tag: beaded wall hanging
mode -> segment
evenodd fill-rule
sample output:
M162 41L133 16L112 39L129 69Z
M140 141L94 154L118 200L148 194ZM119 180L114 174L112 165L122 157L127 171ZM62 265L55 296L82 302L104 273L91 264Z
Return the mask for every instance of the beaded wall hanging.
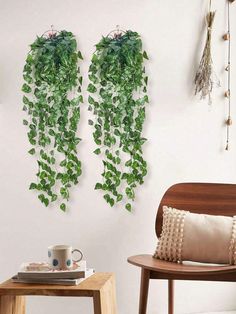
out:
M226 140L226 145L225 149L228 150L229 150L229 146L230 128L231 124L232 126L231 109L231 36L230 17L230 11L231 3L235 1L233 0L228 0L227 7L227 29L228 27L227 34L226 32L223 36L224 41L228 41L228 63L225 69L225 70L227 73L227 90L224 94L227 100L228 106L228 116L226 122L227 131Z

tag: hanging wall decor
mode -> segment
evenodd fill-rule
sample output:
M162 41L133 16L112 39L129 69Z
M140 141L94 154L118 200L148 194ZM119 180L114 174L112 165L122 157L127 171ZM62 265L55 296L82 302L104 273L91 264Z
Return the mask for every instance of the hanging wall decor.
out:
M213 68L212 53L212 43L211 45L212 37L212 30L216 12L211 10L211 0L210 0L209 11L206 17L207 31L207 37L203 53L198 70L195 77L195 95L199 93L201 99L208 98L208 104L211 105L212 103L212 92L214 86L220 87L220 82L215 73Z
M32 147L28 153L36 156L38 165L37 180L30 184L29 189L37 191L39 200L47 207L50 203L58 200L62 211L66 211L66 203L69 199L69 191L70 187L78 183L78 179L81 174L81 163L77 156L77 145L81 140L76 134L78 124L80 117L80 104L83 100L81 93L82 78L79 74L78 62L82 57L81 52L77 50L77 44L74 35L70 32L64 30L57 32L53 30L45 32L43 36L37 38L32 45L27 57L23 72L24 82L22 90L25 94L23 97L23 110L28 114L28 118L23 120L23 124L28 127L28 139Z
M100 42L96 45L96 50L93 55L89 71L90 84L88 86L88 90L90 94L88 99L89 103L88 110L93 112L94 116L94 120L89 120L89 124L94 126L93 137L97 147L93 153L103 155L103 163L104 169L102 175L102 181L96 184L95 189L99 189L103 191L106 202L112 206L116 203L122 201L128 211L132 210L131 201L134 201L135 195L135 188L144 182L144 178L147 173L147 164L143 157L143 149L142 147L146 140L142 135L143 125L145 118L145 107L148 102L147 89L148 78L145 73L144 63L144 59L148 59L147 53L142 50L142 42L139 34L132 31L121 31L117 28L116 30L111 32L107 37L103 37Z
M226 138L226 145L225 149L228 150L229 150L229 146L230 128L231 124L232 126L231 109L231 37L230 18L230 3L234 2L234 0L228 0L227 3L227 29L228 27L227 33L223 35L223 39L226 41L228 41L228 62L226 67L225 70L227 73L227 90L224 94L227 100L228 108L228 116L226 122L227 133Z

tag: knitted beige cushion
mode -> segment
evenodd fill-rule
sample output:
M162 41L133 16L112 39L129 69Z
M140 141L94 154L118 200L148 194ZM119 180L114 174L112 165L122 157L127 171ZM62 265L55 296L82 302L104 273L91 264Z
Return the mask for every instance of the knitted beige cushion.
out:
M163 224L161 236L158 242L157 248L154 257L164 260L173 262L192 261L205 263L228 264L236 264L236 216L232 217L210 215L190 213L190 212L164 206L163 209Z

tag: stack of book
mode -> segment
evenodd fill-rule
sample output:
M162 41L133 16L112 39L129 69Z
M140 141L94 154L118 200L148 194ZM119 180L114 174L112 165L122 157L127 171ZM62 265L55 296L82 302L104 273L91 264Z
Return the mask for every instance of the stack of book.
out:
M74 286L79 284L94 273L94 269L86 267L86 261L82 261L78 263L74 263L72 269L68 270L52 270L48 264L43 262L41 263L26 263L22 264L19 272L11 279L13 282L20 283L41 284L70 285Z

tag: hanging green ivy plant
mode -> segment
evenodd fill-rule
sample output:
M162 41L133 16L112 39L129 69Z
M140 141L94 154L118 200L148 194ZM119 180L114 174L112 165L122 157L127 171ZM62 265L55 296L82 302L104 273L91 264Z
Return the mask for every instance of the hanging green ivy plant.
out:
M81 52L77 50L77 45L75 37L71 32L63 31L56 33L50 33L46 36L38 37L33 44L30 45L31 49L27 56L23 72L24 82L22 90L25 94L23 97L23 110L28 113L28 119L23 119L23 124L28 126L28 138L32 147L29 151L29 154L37 156L38 167L37 178L36 182L31 183L29 189L38 191L38 198L46 207L50 203L60 199L60 206L61 210L66 211L66 206L65 201L69 200L69 188L78 183L78 179L81 174L81 163L77 156L77 144L82 140L76 136L78 123L80 118L80 103L84 102L81 94L82 76L79 75L78 60L82 58Z
M125 206L128 211L132 210L131 201L134 201L135 195L135 188L144 182L144 178L147 173L147 164L142 155L143 151L142 147L146 140L142 135L143 125L145 118L145 107L148 102L147 89L148 78L145 73L145 69L143 64L144 59L148 59L147 53L142 50L142 42L139 34L132 31L128 31L124 33L117 33L112 37L103 37L100 42L96 45L96 50L93 55L89 71L89 76L90 82L88 86L88 90L90 94L88 99L89 105L88 110L93 112L94 116L94 120L89 120L89 124L94 126L94 130L93 134L94 140L98 147L94 152L96 155L102 154L103 160L104 170L102 174L103 180L95 185L95 189L101 189L104 193L104 199L112 206L116 203L122 201L127 201Z

